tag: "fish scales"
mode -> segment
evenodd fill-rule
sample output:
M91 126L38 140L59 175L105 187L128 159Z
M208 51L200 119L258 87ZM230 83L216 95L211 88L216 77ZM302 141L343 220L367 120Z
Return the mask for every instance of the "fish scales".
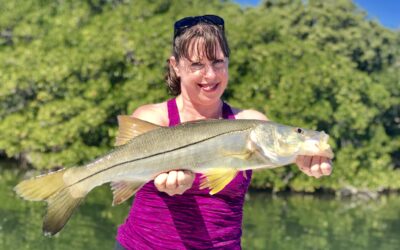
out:
M96 181L91 179L92 186L98 186L110 180L110 172L116 171L113 167L118 167L118 175L114 175L113 179L116 180L123 178L142 179L150 178L162 172L174 169L187 169L197 172L196 169L202 167L207 168L209 162L215 161L213 165L230 166L235 163L230 158L216 155L215 148L226 148L226 153L233 150L244 150L245 142L243 137L240 141L234 141L240 137L231 135L234 133L241 133L247 136L252 128L261 121L243 120L239 123L233 123L228 120L221 121L217 119L215 122L211 122L206 126L202 126L202 122L192 122L175 127L165 128L163 127L138 136L132 139L129 143L118 148L105 157L107 159L100 162L95 161L89 164L90 171L86 175L96 177ZM227 148L229 145L237 147L233 149ZM176 166L169 169L164 168L167 166ZM233 141L227 142L231 136ZM164 138L161 142L159 138ZM203 142L203 147L199 146ZM136 167L135 171L131 170ZM220 160L216 161L218 157Z

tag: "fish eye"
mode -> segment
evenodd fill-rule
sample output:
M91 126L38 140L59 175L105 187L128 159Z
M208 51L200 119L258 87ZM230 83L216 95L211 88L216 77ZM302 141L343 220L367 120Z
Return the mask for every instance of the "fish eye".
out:
M300 134L304 134L304 130L300 128L295 128L295 132L299 133Z

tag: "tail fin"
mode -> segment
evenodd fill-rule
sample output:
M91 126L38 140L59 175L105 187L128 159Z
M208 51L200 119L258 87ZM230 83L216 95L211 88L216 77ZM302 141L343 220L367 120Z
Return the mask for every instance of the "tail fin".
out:
M43 226L43 231L46 236L51 236L59 232L65 225L71 216L77 206L80 204L84 197L80 197L76 198L71 195L69 188L66 188L52 196L47 200L48 204L48 207L46 215L44 219Z
M47 201L48 205L47 213L44 220L43 229L45 235L54 235L62 229L72 214L74 210L80 203L83 199L85 195L75 195L75 198L71 193L71 187L67 186L63 179L64 175L68 169L62 169L62 170L28 180L23 181L14 188L15 192L24 199L34 201Z
M64 169L45 175L38 176L32 179L25 180L18 184L14 189L17 194L21 197L27 200L34 201L38 201L47 200L49 197L58 192L65 187L65 182L64 184L63 176L67 169Z

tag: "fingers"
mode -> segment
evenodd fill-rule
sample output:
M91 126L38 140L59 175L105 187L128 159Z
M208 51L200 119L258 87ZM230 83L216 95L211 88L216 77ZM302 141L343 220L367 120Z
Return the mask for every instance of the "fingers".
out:
M166 192L168 195L172 196L178 194L182 194L187 190L191 188L195 177L194 173L190 171L171 171L167 173L163 173L159 175L154 179L154 183L157 189L162 192Z
M194 179L195 176L193 172L185 170L181 171L178 171L177 181L178 187L181 186L191 187L193 183Z
M328 158L323 157L321 161L321 170L323 175L330 175L332 172L332 160Z
M169 190L173 190L177 188L177 171L170 171L168 174L168 176L166 182L166 189Z
M325 157L317 156L298 156L296 159L296 163L301 171L310 176L317 178L319 178L325 175L330 175L332 172L332 163L330 159Z
M195 175L193 172L184 170L186 171L178 171L177 180L177 190L176 188L177 194L182 194L187 190L191 188L195 177Z
M305 173L306 175L311 176L312 176L310 169L311 161L311 157L308 157L306 156L301 155L296 158L296 163L301 171Z
M165 192L166 188L166 181L168 177L168 173L162 173L157 176L156 177L154 180L154 184L158 190L158 191Z
M322 171L320 169L320 157L316 156L313 156L311 160L311 165L310 169L311 175L317 178L320 178L322 175Z

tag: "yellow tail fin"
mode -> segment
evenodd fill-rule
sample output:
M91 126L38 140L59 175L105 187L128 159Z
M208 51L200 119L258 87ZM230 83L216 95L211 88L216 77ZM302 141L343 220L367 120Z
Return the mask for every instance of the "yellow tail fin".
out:
M76 207L80 204L84 197L75 198L71 194L69 188L66 188L52 196L47 200L48 204L48 207L46 215L44 219L43 226L43 231L46 236L51 236L59 232L65 225L73 213Z
M63 176L67 169L63 169L58 171L45 175L38 176L32 179L25 180L18 184L14 189L17 194L21 197L27 200L36 201L40 201L48 199L51 196L65 187L65 182L64 184Z
M62 169L62 170L28 180L23 181L14 188L15 192L24 199L34 201L47 201L48 205L47 213L44 220L43 229L45 235L54 235L62 229L72 214L74 210L80 203L83 200L84 196L71 196L72 186L67 186L63 178L68 169Z

